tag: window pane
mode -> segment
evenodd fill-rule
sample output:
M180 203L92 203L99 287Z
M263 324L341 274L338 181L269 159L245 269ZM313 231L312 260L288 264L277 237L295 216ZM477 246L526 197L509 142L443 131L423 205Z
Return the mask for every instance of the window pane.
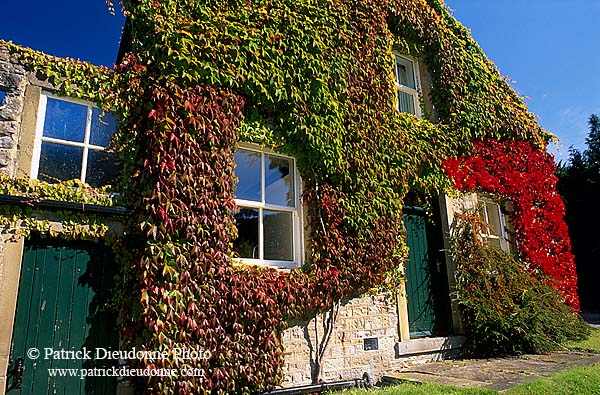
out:
M501 239L496 237L488 237L484 239L486 240L486 242L490 245L500 249L503 249L501 243Z
M500 219L500 215L499 206L495 203L489 202L485 202L485 207L487 215L487 221L493 231L493 234L500 237L502 236L502 229Z
M261 196L261 155L262 154L239 149L234 156L237 167L235 171L238 181L235 194L237 199L240 199L256 201L262 201Z
M396 76L398 83L407 87L414 89L416 89L415 78L413 66L413 63L407 59L396 57Z
M117 165L115 156L104 151L94 150L88 150L88 158L85 182L86 182L93 187L100 187L105 185L112 184L117 174Z
M410 94L400 91L398 93L399 107L399 111L408 113L416 115L415 107L414 102L414 96Z
M268 260L293 261L293 250L292 213L263 210L263 217L264 241L264 259Z
M233 243L234 247L234 251L238 253L241 258L248 258L259 259L259 209L241 208L239 212L234 215L238 232L238 237Z
M69 102L48 97L47 100L43 134L44 137L48 137L78 142L84 142L85 130L87 118L87 107L82 105Z
M292 160L284 158L269 155L265 155L265 202L267 203L291 207L295 206L294 185L293 172L289 169L292 169Z
M38 174L39 179L49 182L54 182L75 179L80 179L83 153L83 148L64 145L46 142L42 142Z
M89 143L93 145L99 145L97 146L107 147L117 127L117 120L114 114L102 110L97 108L92 108L92 114L90 136Z

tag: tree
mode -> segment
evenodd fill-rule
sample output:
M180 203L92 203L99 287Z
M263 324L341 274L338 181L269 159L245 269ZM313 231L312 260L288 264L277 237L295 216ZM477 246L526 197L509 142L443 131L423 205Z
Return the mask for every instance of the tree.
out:
M595 284L600 276L600 240L594 231L590 231L590 227L600 223L600 208L597 204L600 200L600 119L597 114L592 114L589 119L589 134L585 141L588 148L582 152L572 147L569 151L570 155L567 164L560 164L556 174L559 178L558 189L565 202L566 210L566 221L568 225L577 268L579 293L582 310L595 311L600 312L600 295Z
M596 176L589 180L592 181L597 182L600 175L600 118L596 114L592 114L589 119L590 131L586 140L588 148L584 153L585 158L588 170L591 172L590 176Z

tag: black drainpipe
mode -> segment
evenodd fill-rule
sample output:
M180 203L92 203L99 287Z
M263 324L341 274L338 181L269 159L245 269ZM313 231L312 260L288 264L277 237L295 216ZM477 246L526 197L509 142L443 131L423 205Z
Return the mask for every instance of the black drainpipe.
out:
M20 206L33 207L47 209L64 210L75 211L93 214L100 214L112 216L123 216L128 214L129 210L123 207L112 207L99 205L49 200L33 198L29 197L0 194L0 204L8 204Z
M372 380L369 374L365 372L361 379L354 379L350 380L325 383L321 383L301 386L277 389L259 394L262 395L296 395L328 391L333 390L340 390L348 388L372 388L373 385Z

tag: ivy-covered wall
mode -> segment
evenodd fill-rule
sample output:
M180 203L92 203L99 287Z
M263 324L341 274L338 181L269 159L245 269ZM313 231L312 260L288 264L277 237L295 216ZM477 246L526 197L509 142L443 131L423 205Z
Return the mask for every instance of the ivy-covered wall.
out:
M287 320L327 309L343 298L356 296L381 283L394 287L393 275L406 257L401 220L402 204L409 190L428 198L453 188L456 176L451 158L461 157L464 164L491 140L500 147L524 147L538 165L547 166L552 159L542 154L551 136L545 132L467 32L448 12L442 0L186 1L123 0L131 41L126 54L113 72L74 61L49 58L8 44L12 55L50 81L63 94L91 99L118 113L121 129L113 144L121 164L120 203L130 209L126 234L115 246L121 270L116 302L126 344L152 350L180 348L210 350L211 358L186 362L205 371L205 377L174 377L140 383L148 393L213 393L248 394L271 388L282 380L282 335ZM304 183L303 200L308 212L306 266L289 272L234 263L232 245L237 233L233 222L235 177L233 155L240 141L254 143L295 157ZM423 63L431 75L431 101L437 114L436 123L396 111L396 92L392 75L393 52L413 56ZM542 213L553 212L552 225L543 228L549 239L564 245L548 253L542 265L528 251L535 247L526 236L519 241L524 262L547 269L558 265L574 276L568 241L562 240L560 207L552 206ZM573 307L578 307L574 283L562 276L559 288ZM457 185L509 195L496 184L461 184ZM148 366L179 367L182 360L145 361ZM498 171L499 177L514 177L513 164L507 160ZM535 218L525 218L518 230L533 229ZM549 181L538 186L543 193L553 193L555 184ZM510 195L527 200L529 196L510 191ZM524 181L514 187L528 188Z
M7 387L15 382L7 382L7 376L14 372L10 363L20 356L12 354L15 339L24 334L21 327L14 328L21 267L25 240L34 235L71 240L73 245L78 245L80 240L98 240L115 239L122 229L116 220L90 212L93 205L106 206L115 206L115 200L107 195L108 188L92 188L75 180L57 184L52 184L30 179L36 131L39 115L39 101L42 90L59 92L64 95L97 98L96 93L88 95L87 90L97 92L101 85L94 82L94 77L100 73L105 82L110 77L108 70L72 60L56 58L0 41L0 90L5 91L4 100L0 106L0 315L3 319L0 323L0 394L4 394ZM66 81L70 78L81 81L67 89ZM35 369L32 360L27 369ZM58 203L62 208L49 208ZM76 70L90 71L81 73Z

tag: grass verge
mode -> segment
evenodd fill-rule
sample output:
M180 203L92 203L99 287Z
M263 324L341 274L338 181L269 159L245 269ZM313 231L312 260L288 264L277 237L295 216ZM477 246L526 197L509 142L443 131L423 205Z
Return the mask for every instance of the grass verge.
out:
M574 394L589 395L596 395L600 394L600 364L596 364L592 366L579 367L556 373L550 376L541 378L512 388L504 393L508 395L535 395L539 394L566 395Z
M587 339L578 341L571 341L565 343L565 347L571 350L576 351L595 352L600 353L600 328L595 328L591 330L590 336Z
M518 385L502 393L506 395L595 395L600 394L600 363L592 366L574 368L537 379L531 382ZM467 389L428 383L424 384L407 383L397 386L373 390L349 390L335 393L335 395L499 395L499 391L483 388L471 388Z
M396 386L373 390L348 390L334 393L330 395L498 395L497 391L481 388L460 388L430 383L419 384L413 383L407 383Z

